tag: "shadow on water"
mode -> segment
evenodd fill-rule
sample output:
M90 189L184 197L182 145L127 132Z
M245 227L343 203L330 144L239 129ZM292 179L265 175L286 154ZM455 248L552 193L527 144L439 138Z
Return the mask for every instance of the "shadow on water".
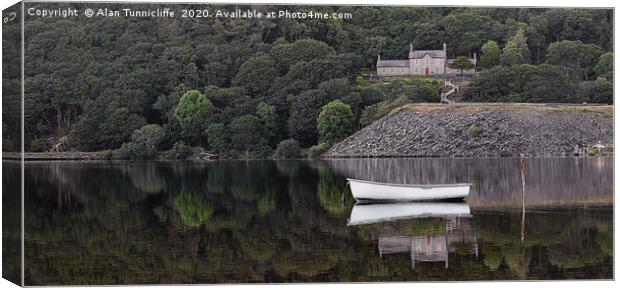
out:
M613 217L612 159L529 159L526 167L528 212L525 223L521 223L521 195L518 159L382 159L319 161L250 161L184 162L66 162L28 163L26 169L25 205L26 284L129 284L182 283L382 281L520 279L608 279L612 277ZM472 198L466 203L443 203L454 207L416 207L404 209L382 209L391 213L403 213L374 221L350 222L354 215L379 215L371 210L361 214L346 185L346 177L378 181L424 184L472 182ZM525 239L521 240L521 227L525 228Z

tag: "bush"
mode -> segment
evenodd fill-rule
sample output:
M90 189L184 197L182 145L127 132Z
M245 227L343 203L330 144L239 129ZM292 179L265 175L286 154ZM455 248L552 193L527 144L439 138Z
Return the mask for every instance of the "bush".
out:
M467 130L467 133L470 138L474 138L478 136L481 132L481 129L479 127L471 125Z
M164 129L160 125L154 124L150 124L142 127L134 131L131 138L133 143L144 145L150 149L156 149L162 141L164 139L165 133Z
M212 151L217 154L221 157L226 155L229 147L229 142L226 128L224 124L218 123L213 123L208 126L207 131L208 139L208 143Z
M150 148L143 144L131 142L127 143L123 143L120 149L121 154L123 158L134 160L141 160L153 158L156 154L156 150Z
M320 143L322 144L315 145L309 148L307 152L307 157L311 159L316 159L321 157L330 147L330 146L324 143Z
M288 159L299 158L301 154L301 150L299 146L299 142L297 140L293 139L288 139L280 142L277 146L274 156L275 158L284 159Z
M33 152L44 152L48 150L46 141L42 139L35 139L31 141L30 147L30 151Z
M187 159L188 155L189 157L191 153L191 148L182 141L179 141L175 143L174 144L171 151L170 152L170 158L177 159Z
M400 96L400 97L392 101L387 100L368 106L363 110L359 121L362 126L366 126L390 113L393 110L406 104L410 102L409 98L405 96Z
M319 142L329 144L327 145L332 145L342 140L348 136L353 132L355 124L355 117L350 106L338 100L336 100L329 103L322 108L318 118L318 122Z

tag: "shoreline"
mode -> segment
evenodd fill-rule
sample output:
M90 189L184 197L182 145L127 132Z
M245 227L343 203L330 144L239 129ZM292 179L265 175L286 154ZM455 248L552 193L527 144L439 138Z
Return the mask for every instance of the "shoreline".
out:
M168 162L181 161L194 162L217 161L252 161L269 160L280 161L303 160L335 160L358 159L414 159L418 158L451 159L483 159L506 158L519 158L521 155L484 155L478 156L450 155L405 155L383 156L359 156L323 157L314 159L308 158L279 159L269 158L226 159L155 159L131 160L115 155L109 151L90 152L78 151L72 152L25 152L23 161L28 162L70 162L75 161L79 162L100 161L142 162L147 161ZM565 155L529 155L525 154L524 158L585 158L608 157L612 157L615 155ZM21 153L17 152L2 152L2 161L22 161Z

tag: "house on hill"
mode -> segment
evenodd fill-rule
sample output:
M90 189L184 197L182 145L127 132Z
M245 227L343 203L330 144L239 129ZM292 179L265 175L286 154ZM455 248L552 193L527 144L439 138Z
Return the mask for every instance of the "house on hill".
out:
M413 45L410 43L409 55L408 60L382 60L379 54L376 65L378 76L437 76L441 77L461 74L461 70L449 68L449 64L455 59L447 59L447 48L445 42L442 50L413 50ZM475 69L463 70L462 75L472 75L476 73ZM474 57L469 59L474 66L477 64L477 58L474 52Z

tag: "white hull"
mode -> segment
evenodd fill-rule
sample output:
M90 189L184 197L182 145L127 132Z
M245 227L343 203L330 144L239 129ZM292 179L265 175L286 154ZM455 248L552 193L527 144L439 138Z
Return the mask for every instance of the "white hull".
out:
M353 207L349 220L348 225L360 225L405 219L435 217L467 217L471 216L469 206L465 203L442 203L420 202L401 202L397 203L369 204L360 205L356 203Z
M433 185L417 185L391 184L351 179L347 179L349 183L353 197L358 201L423 201L445 199L449 199L464 198L468 196L470 191L470 184Z

